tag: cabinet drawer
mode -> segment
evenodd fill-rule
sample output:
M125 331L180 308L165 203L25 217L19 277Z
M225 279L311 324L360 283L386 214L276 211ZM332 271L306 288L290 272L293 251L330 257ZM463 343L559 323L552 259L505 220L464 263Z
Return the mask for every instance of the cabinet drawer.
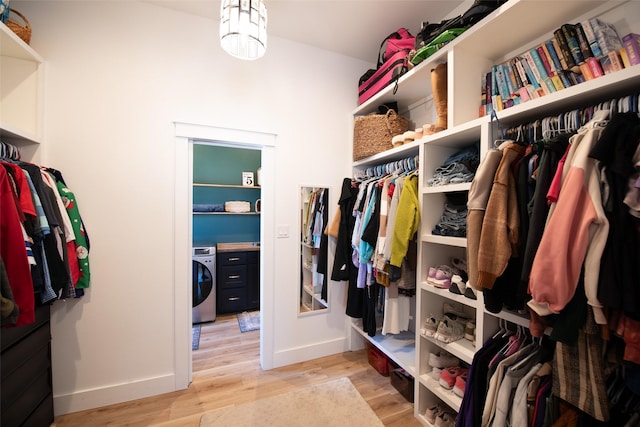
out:
M46 399L51 393L51 383L49 370L47 370L39 375L35 380L28 384L25 384L25 392L15 398L11 405L2 405L2 411L1 426L21 426L29 415L38 408L42 401ZM3 383L3 396L5 393Z
M2 362L0 366L3 390L5 392L5 382L10 375L17 370L20 374L23 370L29 370L30 364L32 363L31 359L43 353L48 357L50 336L49 323L46 324L25 337L12 347L2 353Z
M224 252L218 254L218 262L219 266L225 266L242 265L246 263L246 252Z
M20 369L14 370L8 375L2 377L2 395L0 400L2 405L3 410L9 407L23 395L28 394L32 383L42 375L48 375L50 368L49 346L48 345L39 349L35 353L29 354L21 354L26 359L25 363L21 365ZM3 359L3 368L5 364Z
M217 308L219 313L239 312L246 310L246 288L235 288L231 289L223 289L218 292Z
M260 257L260 252L258 251L249 251L251 252L247 252L247 258L246 260L247 264L255 264L259 263Z
M50 305L35 306L35 322L31 324L22 326L6 328L0 328L0 339L2 352L19 341L25 336L49 321L50 317Z
M232 287L245 286L246 282L246 268L243 264L242 266L220 267L218 275L218 282L219 288L227 288Z

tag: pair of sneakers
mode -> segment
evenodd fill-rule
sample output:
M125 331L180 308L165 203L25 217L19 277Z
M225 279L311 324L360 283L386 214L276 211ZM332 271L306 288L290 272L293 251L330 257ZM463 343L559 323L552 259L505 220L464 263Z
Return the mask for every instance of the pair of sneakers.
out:
M438 427L451 427L455 426L455 415L447 410L440 404L436 404L425 411L425 417L428 422L432 425Z
M477 292L474 288L464 281L464 279L459 275L453 275L451 278L451 282L449 287L449 291L455 294L462 295L468 298L473 300L477 300Z
M452 277L455 275L459 275L460 272L455 268L448 265L440 265L436 267L430 267L428 271L427 282L428 283L438 288L445 289L450 288L452 281Z

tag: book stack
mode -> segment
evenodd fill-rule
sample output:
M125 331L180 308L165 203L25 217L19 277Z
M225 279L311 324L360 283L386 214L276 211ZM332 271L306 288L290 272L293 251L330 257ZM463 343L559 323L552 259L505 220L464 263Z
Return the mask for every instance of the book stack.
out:
M620 38L614 26L597 18L593 18L574 24L564 24L554 32L552 38L502 63L494 65L482 78L482 83L480 115L483 116L563 89L628 67L640 63L640 36L632 33Z

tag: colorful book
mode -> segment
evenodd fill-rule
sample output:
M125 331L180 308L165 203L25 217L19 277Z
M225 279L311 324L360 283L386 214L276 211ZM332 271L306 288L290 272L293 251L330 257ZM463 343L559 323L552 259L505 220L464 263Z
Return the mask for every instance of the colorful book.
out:
M514 58L513 58L508 61L508 62L510 70L510 75L512 79L513 79L515 83L515 87L519 90L519 89L524 87L525 85L516 66L515 62L516 62Z
M507 82L505 78L504 70L501 63L493 66L493 71L495 75L498 93L500 96L503 102L510 98L510 91L508 87Z
M573 85L574 84L571 80L568 75L571 72L564 70L559 70L557 74L558 76L561 80L564 87L567 88Z
M626 48L622 47L618 52L620 56L622 62L624 66L624 68L628 68L630 65L628 55Z
M549 55L550 61L553 66L553 72L557 72L563 69L561 63L554 46L551 40L548 41L544 43L545 48L545 52Z
M521 64L524 69L528 79L530 83L536 91L540 88L540 84L532 70L528 60L527 59L524 55L524 54L519 57L519 59Z
M607 56L610 60L612 67L613 71L618 71L624 69L624 66L620 57L619 53L616 51L611 51Z
M628 59L631 66L635 65L640 64L640 35L633 33L629 33L622 38L623 45L627 53Z
M595 78L592 72L590 67L586 62L582 62L579 66L582 75L586 81L592 80Z
M551 40L553 47L559 60L561 65L561 69L565 70L569 69L569 68L566 62L559 45L558 42L555 37Z
M590 57L593 57L594 55L592 52L588 41L581 23L576 23L574 27L579 44L582 55L585 60Z
M601 66L599 61L595 58L593 57L589 57L586 61L589 67L594 78L596 78L600 77L604 75L604 72Z
M594 56L597 58L603 55L592 27L590 21L586 19L580 23L586 37L587 41Z
M534 65L537 70L539 74L539 81L545 81L549 76L544 65L542 60L537 50L538 49L530 49L528 53L533 61ZM535 69L534 72L535 75Z
M575 28L572 24L562 24L561 29L564 36L572 58L575 64L579 65L584 62L584 58L581 51L580 46Z
M589 20L603 55L607 55L610 51L618 50L623 47L621 39L618 35L614 25L605 22L596 17Z
M558 73L554 73L550 78L550 80L554 86L556 90L557 91L561 90L565 88L564 84L561 79Z
M544 67L548 77L552 75L554 71L551 64L550 58L544 48L544 44L540 45L536 49Z
M554 37L558 44L561 52L566 64L566 68L563 69L571 70L575 72L577 69L577 65L574 59L570 49L566 38L562 29L557 29L554 33Z

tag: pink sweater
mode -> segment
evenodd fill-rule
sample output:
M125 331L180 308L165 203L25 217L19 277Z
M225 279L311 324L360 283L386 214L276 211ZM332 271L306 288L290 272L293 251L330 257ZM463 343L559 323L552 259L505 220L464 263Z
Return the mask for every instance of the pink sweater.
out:
M592 147L598 139L602 128L594 128L588 124L570 140L575 147L575 154L566 161L571 162L556 205L550 216L534 260L529 280L529 291L533 299L528 303L529 307L542 316L560 312L572 298L575 292L583 264L585 268L585 292L589 303L593 308L596 323L606 324L606 319L602 310L602 305L597 298L597 290L601 256L606 243L609 226L602 206L599 176L596 160L588 157Z

